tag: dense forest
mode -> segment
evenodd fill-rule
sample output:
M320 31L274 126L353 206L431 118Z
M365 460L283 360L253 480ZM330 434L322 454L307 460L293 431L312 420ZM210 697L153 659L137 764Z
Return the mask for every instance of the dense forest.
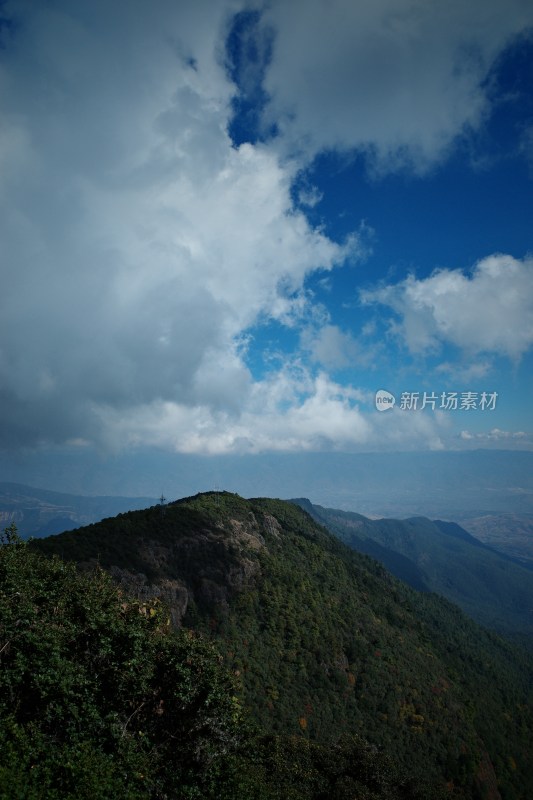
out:
M13 541L2 548L2 762L0 782L5 797L206 797L323 799L440 798L527 800L533 795L530 755L533 749L532 656L473 622L453 604L431 593L420 593L391 576L379 563L346 547L296 505L268 499L245 500L230 493L208 493L160 507L124 514L88 527L25 545ZM73 787L90 779L94 785L75 795ZM37 794L45 779L50 793Z
M173 631L167 607L157 600L143 601L127 597L101 568L81 576L74 566L56 557L50 560L30 551L13 526L5 531L0 561L0 798L36 800L183 799L256 800L345 800L356 797L366 800L421 800L445 796L436 788L416 782L386 755L356 735L344 736L328 747L299 736L268 735L252 722L237 694L236 681L211 642L189 630Z
M362 515L312 504L306 498L294 501L310 513L313 518L355 550L368 554L382 562L394 574L415 588L440 594L459 606L478 622L529 648L533 648L533 573L516 560L485 545L455 523L416 517L403 520L391 519L370 519Z

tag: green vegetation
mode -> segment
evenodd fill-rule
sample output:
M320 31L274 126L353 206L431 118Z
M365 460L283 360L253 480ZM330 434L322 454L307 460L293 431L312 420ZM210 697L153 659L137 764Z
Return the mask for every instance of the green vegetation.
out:
M241 725L242 739L233 756L240 782L234 790L245 798L316 799L432 798L444 791L446 798L526 800L533 796L530 754L533 750L531 679L533 668L530 656L472 622L454 605L430 593L419 593L396 580L379 563L348 548L293 504L265 499L246 501L230 493L199 495L168 506L126 514L74 532L35 542L30 546L49 555L60 554L93 570L96 561L144 604L159 598L168 603L171 617L195 636L213 639L236 683L235 694L257 729L253 737Z
M418 517L404 520L388 519L371 520L361 515L314 505L306 500L296 500L317 521L354 549L377 558L394 574L415 588L436 592L459 606L479 623L530 647L533 640L533 573L516 562L484 545L456 524Z
M49 561L33 553L15 537L12 527L6 533L6 545L0 549L0 719L0 797L5 798L77 798L136 798L155 797L206 798L218 795L218 783L232 783L232 756L240 744L240 712L231 681L212 646L188 632L170 633L167 612L158 602L143 603L126 599L101 569L90 576L80 576L73 567L56 558Z
M362 800L427 800L441 796L430 788L415 784L389 759L357 737L348 737L331 748L311 743L300 737L262 736L247 722L235 693L235 684L212 645L190 631L171 632L167 608L157 601L142 602L127 598L101 569L85 575L58 558L46 559L31 551L12 526L5 531L0 554L0 797L4 800L139 800L183 800L197 798L231 800L345 800L356 796Z

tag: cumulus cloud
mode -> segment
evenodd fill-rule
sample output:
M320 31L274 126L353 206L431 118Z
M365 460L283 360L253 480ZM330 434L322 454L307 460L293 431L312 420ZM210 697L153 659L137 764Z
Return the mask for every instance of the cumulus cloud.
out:
M417 279L412 275L400 283L362 292L361 298L364 303L377 303L391 308L397 316L392 322L392 329L414 355L438 351L444 343L452 344L471 356L483 353L496 354L517 360L533 346L533 259L518 260L508 255L493 255L477 263L470 277L461 270L439 270L426 279Z
M269 3L248 35L262 37L258 51L263 63L239 70L240 89L255 98L254 81L268 91L262 123L277 126L277 137L235 147L230 134L238 89L228 72L225 46L236 12L254 7L254 2L199 0L195 3L126 1L6 0L0 54L0 228L2 280L0 299L0 447L70 442L119 448L127 444L153 444L187 452L224 452L373 445L392 435L399 442L439 442L439 421L413 417L398 423L366 415L363 394L315 372L368 361L368 355L352 336L320 317L304 282L315 270L323 273L360 256L359 233L339 244L311 225L302 210L320 202L318 191L308 186L296 204L291 191L295 178L321 148L364 149L380 169L410 162L419 170L435 162L465 126L479 124L487 105L478 83L510 37L530 19L518 0L510 0L503 12L499 1L443 4L385 0L367 5L338 0L328 9L318 1ZM472 279L451 272L367 294L368 302L388 303L401 317L401 329L410 346L430 347L445 338L469 341L469 346L519 356L531 345L530 263L497 256L480 264ZM249 328L273 320L302 332L300 357L312 367L282 367L258 381L247 366L246 345ZM470 313L472 301L496 315L497 325L481 332L454 312L454 302ZM506 330L505 320L526 323L521 332Z
M396 410L390 414L367 413L373 405L373 394L338 384L322 372L315 376L299 363L288 363L280 370L253 384L245 406L237 413L210 408L204 405L189 406L175 402L157 402L119 412L113 407L99 409L102 424L108 431L108 440L116 442L117 449L125 445L148 445L173 449L179 452L211 455L233 453L257 453L267 451L305 451L371 449L388 448L392 445L400 449L443 449L443 437L448 433L449 421L444 414L411 414Z
M275 124L280 132L279 145L284 152L303 152L309 157L324 149L363 150L369 154L375 170L385 171L406 165L421 173L443 157L457 136L479 125L489 110L485 79L497 56L514 36L533 24L533 9L520 0L480 0L440 2L436 0L375 0L371 3L355 3L351 0L336 0L327 4L319 0L271 0L263 16L264 24L274 32L272 57L263 82L270 99L265 110L265 129Z
M328 270L354 252L355 238L342 247L310 227L303 214L292 209L290 170L264 148L245 145L234 149L227 132L232 92L220 52L232 6L203 2L193 7L160 1L157 14L147 13L145 3L55 3L45 5L21 2L9 8L16 18L12 38L1 53L2 91L0 206L3 282L0 319L0 391L3 444L112 438L105 419L150 417L169 407L188 424L202 426L203 414L234 414L254 396L254 384L243 357L242 332L259 319L272 318L286 323L302 313L304 279L315 269Z
M116 437L117 445L130 444L146 444L169 448L186 453L217 454L235 452L240 453L283 450L318 450L330 447L343 447L365 443L371 434L371 426L365 419L357 403L360 398L358 391L333 383L324 373L314 377L299 364L290 364L252 385L245 406L234 413L226 409L215 409L199 403L194 406L176 402L157 402L119 413L115 407L99 408L102 424L107 427L110 442Z

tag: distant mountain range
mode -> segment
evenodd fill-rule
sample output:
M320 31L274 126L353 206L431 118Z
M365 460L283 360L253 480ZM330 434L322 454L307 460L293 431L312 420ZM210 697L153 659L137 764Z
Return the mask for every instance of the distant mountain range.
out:
M228 492L209 492L166 505L122 514L78 530L34 541L31 549L77 562L84 571L103 566L127 594L148 602L155 597L167 604L175 625L212 638L238 683L238 696L262 731L283 739L268 769L271 797L302 799L366 797L375 800L415 797L415 789L385 790L372 769L361 784L349 771L350 761L340 743L343 736L357 733L406 771L420 798L435 796L424 785L440 789L452 800L507 800L533 797L533 777L530 759L533 748L533 656L479 626L445 599L426 591L418 592L393 577L381 564L340 542L340 533L365 541L362 530L373 530L373 522L358 515L329 517L328 524L337 526L336 537L312 518L329 511L312 506L309 513L293 503L268 499L245 500ZM419 520L380 522L382 553L402 545L406 551L396 561L427 589L439 576L438 562L456 555L449 577L453 590L470 575L473 596L485 587L485 571L501 563L520 571L514 563L498 556L458 528ZM290 765L295 743L303 740L321 745L313 760ZM477 552L483 572L478 582L473 582L473 560L467 554Z
M406 517L425 516L461 522L467 518L505 514L533 514L533 453L501 450L348 453L336 452L275 453L209 456L163 452L154 448L141 448L105 458L88 448L81 463L79 452L35 453L30 461L15 463L0 453L0 475L12 481L76 494L157 497L162 493L172 499L219 487L245 496L308 497L324 506L359 512L368 516Z
M16 483L0 482L0 527L3 528L14 522L21 536L25 538L30 536L43 537L95 522L109 516L114 516L123 512L147 507L156 503L155 499L146 497L80 496L39 489Z
M421 516L405 520L387 519L368 519L362 515L315 505L306 499L294 500L318 522L326 527L352 548L379 560L395 575L419 590L436 592L458 605L475 620L508 636L516 636L525 644L533 648L533 572L523 566L516 560L484 544L455 523L430 520Z

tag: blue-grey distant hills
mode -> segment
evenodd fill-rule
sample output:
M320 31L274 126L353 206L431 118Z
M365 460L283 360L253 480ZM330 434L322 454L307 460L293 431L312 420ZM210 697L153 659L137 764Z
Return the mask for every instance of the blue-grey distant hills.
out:
M144 497L100 496L82 496L62 493L40 489L16 483L0 482L0 527L4 528L14 522L22 537L43 537L60 533L64 531L97 522L105 518L129 511L149 507L157 502L154 498Z
M244 496L309 497L323 506L357 511L368 516L403 518L417 516L452 520L462 524L467 519L506 514L533 515L533 451L508 451L500 450L348 453L344 452L310 452L213 455L180 454L144 447L103 458L88 447L81 464L78 452L37 453L17 463L0 452L0 478L32 486L39 486L77 495L101 495L158 497L162 491L170 498L188 496L218 487Z
M392 519L370 519L362 515L313 504L307 499L294 500L317 521L354 549L371 556L385 565L389 571L415 588L440 594L458 605L476 621L500 633L533 645L533 572L511 558L482 543L457 524L419 517L402 520Z

